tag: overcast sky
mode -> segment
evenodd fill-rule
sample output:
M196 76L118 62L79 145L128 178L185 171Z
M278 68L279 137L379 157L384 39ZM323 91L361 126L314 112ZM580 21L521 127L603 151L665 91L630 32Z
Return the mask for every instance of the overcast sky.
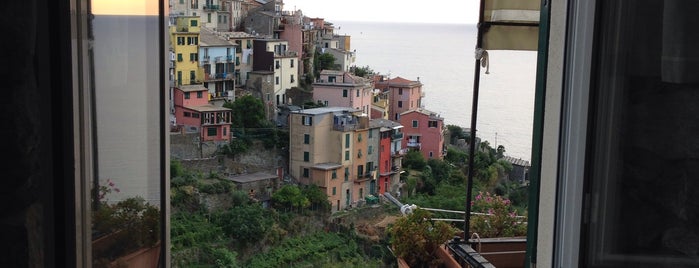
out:
M396 0L284 0L284 10L291 11L300 9L306 17L322 17L329 21L365 21L398 22L441 23L465 23L474 24L478 21L479 0L442 0L438 1Z

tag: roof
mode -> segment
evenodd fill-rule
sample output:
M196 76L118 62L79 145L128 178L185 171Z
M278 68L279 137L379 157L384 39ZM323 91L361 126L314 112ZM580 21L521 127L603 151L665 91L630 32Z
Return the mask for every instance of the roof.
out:
M320 74L323 75L344 75L344 71L332 70L322 70Z
M530 167L530 163L527 161L520 158L517 158L509 156L503 156L503 158L502 159L514 165L526 167Z
M200 35L200 46L204 47L211 46L237 46L234 41L229 40L228 41L224 35L220 35L220 33L213 32L212 30L206 28L202 28Z
M370 124L371 129L372 128L382 127L381 131L385 131L389 130L394 129L401 128L403 127L400 123L385 119L378 118L380 119L372 119L369 124ZM385 130L382 128L387 128Z
M290 112L293 113L304 114L315 115L324 114L328 113L347 112L351 113L354 112L358 112L362 110L360 110L347 107L319 107L321 108L305 109Z
M177 88L181 91L186 92L206 91L208 91L208 89L200 84L196 84L194 85L184 85L176 87Z
M391 85L400 86L409 86L420 85L422 84L418 81L414 81L403 78L399 76L398 77L391 79L387 80L389 81L384 81L381 83L390 83Z
M407 114L411 113L416 112L432 117L434 117L437 119L443 119L440 115L434 112L421 108L417 109L415 109L406 111L400 114L401 116Z
M230 111L231 109L223 107L220 107L209 104L204 104L206 105L196 106L185 106L185 108L196 111L201 112L221 111Z
M312 167L312 168L317 169L327 170L338 169L342 167L342 165L337 163L321 163L313 166Z
M277 177L278 176L270 173L262 172L258 172L256 173L247 174L232 176L228 177L231 181L239 183L246 183L259 181L271 179L276 179Z
M226 32L220 31L221 36L228 36L232 39L250 38L251 39L258 38L254 35L252 35L245 32Z

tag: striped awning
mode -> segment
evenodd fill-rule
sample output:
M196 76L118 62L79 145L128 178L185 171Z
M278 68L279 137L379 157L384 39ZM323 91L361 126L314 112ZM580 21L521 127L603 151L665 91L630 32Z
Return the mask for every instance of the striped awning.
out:
M482 48L486 50L537 50L538 46L538 36L539 14L541 4L541 0L484 0L483 21L480 25L480 29L482 36Z

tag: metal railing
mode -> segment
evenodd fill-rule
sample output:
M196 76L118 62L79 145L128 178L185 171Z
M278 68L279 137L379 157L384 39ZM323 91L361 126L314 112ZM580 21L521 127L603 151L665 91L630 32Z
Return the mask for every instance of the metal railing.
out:
M218 5L209 4L205 4L203 8L205 10L211 11L215 11L220 9L220 6Z

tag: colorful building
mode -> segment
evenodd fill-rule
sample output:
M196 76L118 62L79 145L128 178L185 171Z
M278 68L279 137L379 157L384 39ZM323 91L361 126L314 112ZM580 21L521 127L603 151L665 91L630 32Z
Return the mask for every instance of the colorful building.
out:
M225 38L231 42L235 43L236 47L235 55L234 57L235 67L234 75L236 87L241 87L245 85L249 76L247 74L253 70L253 44L255 36L242 32L217 32L218 35Z
M288 50L288 42L283 40L276 40L258 39L254 41L253 68L254 71L274 71L275 75L274 79L275 95L275 105L287 104L286 90L298 86L298 70L299 58L297 52Z
M200 84L204 81L203 71L199 66L199 42L201 29L199 23L199 17L195 16L180 16L175 19L176 21L174 25L170 26L171 45L173 49L173 55L175 59L175 66L174 70L175 78L175 86L196 84Z
M408 80L401 77L397 77L392 79L388 79L383 76L375 76L375 82L376 88L388 93L388 97L390 105L389 111L391 113L389 117L392 120L399 121L401 114L406 111L421 108L422 102L422 97L424 97L422 90L422 84L419 80L415 81Z
M214 106L208 102L208 89L201 85L183 85L175 88L173 93L175 115L177 124L185 131L200 133L200 141L221 141L225 142L230 140L230 129L232 121L232 111L227 108Z
M320 75L319 79L313 84L313 99L322 103L328 106L349 107L357 109L368 115L371 111L374 85L372 80L356 76L344 71L323 70Z
M367 162L368 146L367 138L369 134L369 118L359 110L345 107L324 107L290 112L289 126L290 136L290 168L290 174L299 182L306 185L315 184L324 189L332 206L332 211L337 211L363 203L365 196L371 191L370 186L373 171L376 163Z
M377 168L378 178L377 182L378 186L378 194L382 194L388 192L396 194L398 190L398 185L400 181L400 173L402 173L402 158L407 151L402 146L403 135L402 130L403 126L396 122L384 119L372 119L370 123L370 128L378 130L378 141L376 147L376 151L378 154Z
M230 101L234 101L235 81L235 71L237 56L237 44L228 37L206 28L202 28L200 34L199 60L203 69L204 79L204 86L209 89L209 93L212 99L225 99Z
M379 119L377 118L389 119L390 110L390 105L388 96L390 92L378 90L374 90L373 93L371 110L370 114L372 119Z
M404 127L405 138L403 140L403 147L414 150L419 150L426 159L436 158L437 159L442 159L445 153L444 140L444 119L435 113L424 109L417 109L404 112L400 115L400 122Z

